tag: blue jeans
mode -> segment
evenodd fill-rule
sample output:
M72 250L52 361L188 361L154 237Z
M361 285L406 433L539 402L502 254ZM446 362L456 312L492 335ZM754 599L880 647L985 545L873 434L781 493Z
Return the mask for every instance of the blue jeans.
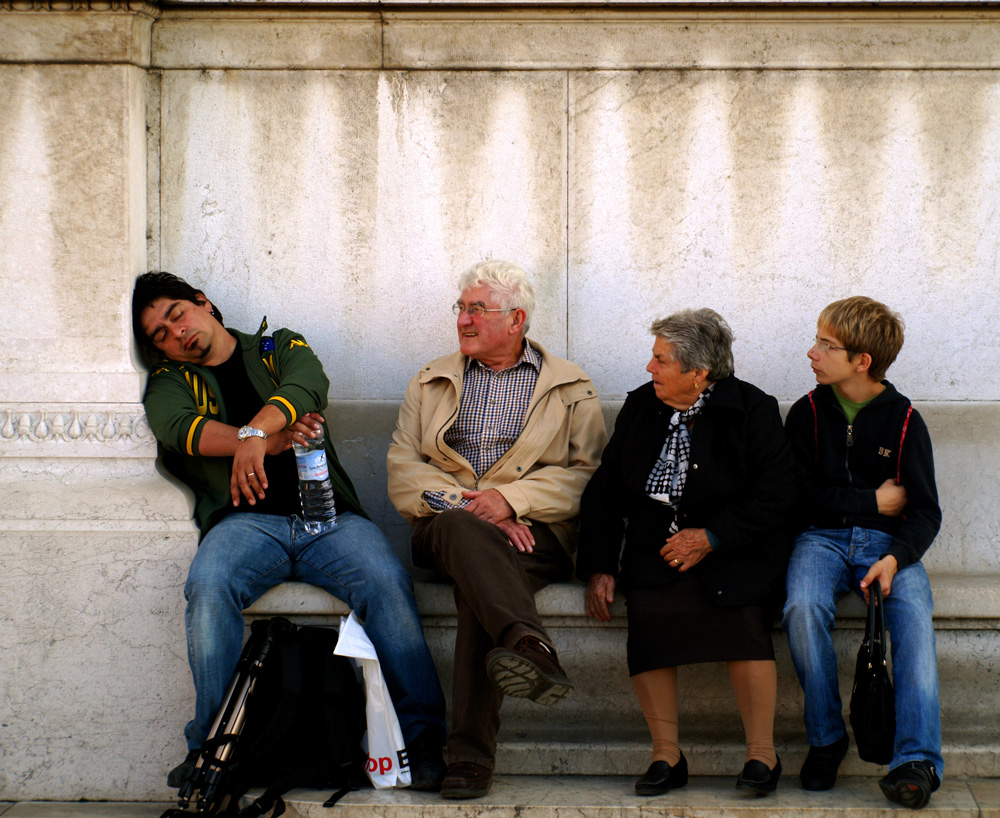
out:
M374 645L395 707L405 741L409 744L425 730L435 746L443 743L445 732L445 703L438 676L423 634L420 616L414 599L412 580L378 527L360 515L340 511L334 531L313 535L306 532L301 518L249 513L232 513L207 532L191 564L185 588L188 655L196 691L196 717L184 728L189 750L201 747L224 697L242 649L244 622L242 611L270 588L291 579L321 587L350 606L364 623L365 630Z
M890 535L872 529L850 528L829 530L809 529L797 537L789 565L783 623L788 635L792 658L805 695L804 718L809 745L828 746L846 733L838 685L837 664L832 638L836 601L851 590L861 594L859 584L873 564L884 554L892 540ZM926 572L919 561L898 572L891 583L890 594L884 599L886 622L890 637L897 726L891 770L909 761L923 760L932 763L939 778L943 778L939 697L935 637L932 619L933 601Z

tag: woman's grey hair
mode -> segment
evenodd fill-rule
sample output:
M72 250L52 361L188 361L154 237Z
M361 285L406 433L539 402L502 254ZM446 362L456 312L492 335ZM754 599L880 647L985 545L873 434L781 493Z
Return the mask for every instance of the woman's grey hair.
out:
M460 292L471 287L483 285L489 286L492 290L499 308L508 309L523 309L526 314L523 334L527 334L536 302L534 289L523 269L512 262L501 260L487 260L473 265L461 275L458 284Z
M694 369L708 369L708 379L715 382L734 374L734 365L732 351L733 333L727 322L712 309L703 308L695 310L683 310L653 322L650 332L672 346L673 357L685 373Z

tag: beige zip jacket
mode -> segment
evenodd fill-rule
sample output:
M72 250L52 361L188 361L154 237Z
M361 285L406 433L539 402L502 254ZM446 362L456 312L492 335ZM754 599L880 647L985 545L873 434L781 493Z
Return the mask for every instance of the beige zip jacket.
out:
M478 480L469 462L444 442L444 433L456 420L467 357L458 352L435 360L423 367L409 382L387 458L389 496L399 513L409 521L439 513L424 500L424 492L445 491L445 499L459 504L462 490L497 489L514 509L519 523L528 524L533 520L549 524L569 553L575 546L575 526L582 492L599 463L607 435L596 389L586 374L574 363L549 355L537 342L528 341L542 354L543 363L521 434L508 451Z

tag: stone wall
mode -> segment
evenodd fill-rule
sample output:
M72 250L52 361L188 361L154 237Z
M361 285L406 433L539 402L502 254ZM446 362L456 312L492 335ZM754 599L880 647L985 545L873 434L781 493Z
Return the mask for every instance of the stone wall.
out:
M510 257L534 273L540 297L532 335L588 369L605 398L618 398L645 379L650 319L681 307L711 305L732 321L738 373L787 401L811 385L805 356L818 310L832 299L858 291L884 299L907 318L908 343L890 375L912 398L958 409L965 447L939 453L947 527L929 565L988 581L1000 575L993 455L1000 389L990 338L1000 307L994 292L1000 223L1000 13L988 4L626 4L610 7L555 2L548 5L304 3L233 5L82 0L0 0L0 373L0 798L163 798L163 772L183 751L180 732L192 699L184 657L180 587L196 540L187 495L160 476L140 403L143 379L129 337L129 293L137 272L168 268L204 288L236 327L290 325L304 332L327 366L333 400L396 400L420 362L454 348L451 304L456 274L481 257ZM341 445L363 452L367 481L383 467L363 428ZM393 519L377 489L366 500ZM406 532L392 520L393 536L402 549Z

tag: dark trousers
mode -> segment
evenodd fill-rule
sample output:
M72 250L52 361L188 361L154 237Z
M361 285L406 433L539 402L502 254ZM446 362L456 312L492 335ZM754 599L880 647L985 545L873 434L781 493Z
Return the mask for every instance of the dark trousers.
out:
M486 672L486 653L497 647L513 647L520 638L530 634L555 647L540 621L533 594L551 582L570 577L573 563L547 525L534 522L531 529L536 542L532 553L517 552L500 529L459 508L417 521L413 536L413 563L453 579L458 622L453 675L452 725L447 744L449 764L467 760L493 769L499 728L502 694L492 683Z

